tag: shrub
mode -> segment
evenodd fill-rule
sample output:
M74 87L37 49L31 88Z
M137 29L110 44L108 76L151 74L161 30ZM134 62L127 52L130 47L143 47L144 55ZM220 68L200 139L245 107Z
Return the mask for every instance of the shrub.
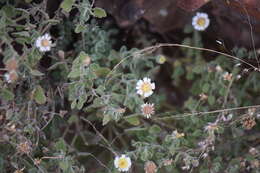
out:
M255 53L239 47L232 49L234 56L204 48L200 32L196 31L189 24L183 29L186 36L182 44L160 44L140 49L123 46L118 50L115 49L117 30L105 23L107 14L103 9L96 7L89 0L63 0L61 4L52 3L58 7L54 10L48 6L51 1L13 1L3 0L0 12L0 37L1 75L0 96L1 100L0 121L0 169L2 173L37 172L62 172L66 173L91 172L114 172L127 170L134 172L182 172L186 170L203 173L226 172L242 172L246 170L259 173L259 148L257 148L257 139L259 135L259 96L259 69L246 61ZM164 46L176 49L174 58L161 53ZM165 77L168 81L161 81ZM141 93L152 92L147 95ZM175 88L170 90L165 87ZM167 69L167 73L162 72Z

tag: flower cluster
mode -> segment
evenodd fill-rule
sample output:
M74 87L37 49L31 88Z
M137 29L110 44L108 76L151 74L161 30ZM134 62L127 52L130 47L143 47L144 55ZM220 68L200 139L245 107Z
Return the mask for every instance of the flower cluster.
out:
M141 95L144 98L151 96L153 93L154 88L155 90L155 83L151 82L151 79L146 77L141 80L138 81L136 86L137 92L137 94ZM143 103L145 104L141 105L141 109L142 113L146 118L150 118L154 113L154 104L150 103Z

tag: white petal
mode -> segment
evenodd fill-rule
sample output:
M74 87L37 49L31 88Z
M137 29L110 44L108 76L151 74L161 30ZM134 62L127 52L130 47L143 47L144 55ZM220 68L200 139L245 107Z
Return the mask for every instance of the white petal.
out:
M143 94L142 90L138 90L137 92L139 95L143 95Z
M143 81L141 80L140 79L137 83L137 85L142 85Z
M144 77L143 80L145 83L148 82L149 79L146 77Z
M38 39L36 41L36 47L38 47L38 49L41 45L41 41L42 40Z
M49 34L45 34L45 38L48 40L52 39L51 38Z
M118 167L118 162L119 158L117 156L114 161L114 165L117 169Z
M46 46L46 51L51 51L49 50L51 49L49 45L47 48Z
M152 83L151 85L152 89L155 89L155 83Z

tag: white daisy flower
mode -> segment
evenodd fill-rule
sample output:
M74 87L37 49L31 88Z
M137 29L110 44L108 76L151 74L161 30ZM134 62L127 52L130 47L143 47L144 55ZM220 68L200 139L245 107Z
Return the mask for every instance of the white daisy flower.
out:
M131 161L130 157L128 157L125 155L121 155L119 158L117 155L114 161L114 164L117 169L121 172L125 172L129 170L131 166Z
M195 16L192 19L192 24L195 30L202 31L203 31L209 26L210 22L208 15L205 13L203 13L197 12Z
M155 84L151 82L151 79L146 77L144 78L142 79L144 80L139 80L137 83L136 90L137 88L137 94L138 94L144 97L148 97L152 95L153 93L154 88L155 90Z
M141 106L142 113L146 118L150 118L152 114L153 115L155 113L154 108L154 104L146 103L142 105Z
M51 36L49 34L45 34L45 35L38 37L35 43L35 46L42 52L50 51L51 47L53 46L51 40Z

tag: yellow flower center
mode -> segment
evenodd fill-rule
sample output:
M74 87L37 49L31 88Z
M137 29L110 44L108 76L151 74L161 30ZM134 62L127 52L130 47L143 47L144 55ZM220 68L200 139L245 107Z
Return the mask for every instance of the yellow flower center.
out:
M159 59L159 63L162 64L166 61L166 58L163 56L162 55Z
M128 167L128 163L126 159L127 158L121 158L118 160L118 164L119 168L123 169Z
M143 83L141 87L141 90L145 93L146 93L152 90L151 84L147 83Z
M205 18L200 18L197 20L197 24L200 26L205 26L206 20Z
M184 137L184 133L177 133L176 136L176 138L179 138Z
M45 39L44 38L41 42L41 45L44 47L50 46L50 44L49 40Z

